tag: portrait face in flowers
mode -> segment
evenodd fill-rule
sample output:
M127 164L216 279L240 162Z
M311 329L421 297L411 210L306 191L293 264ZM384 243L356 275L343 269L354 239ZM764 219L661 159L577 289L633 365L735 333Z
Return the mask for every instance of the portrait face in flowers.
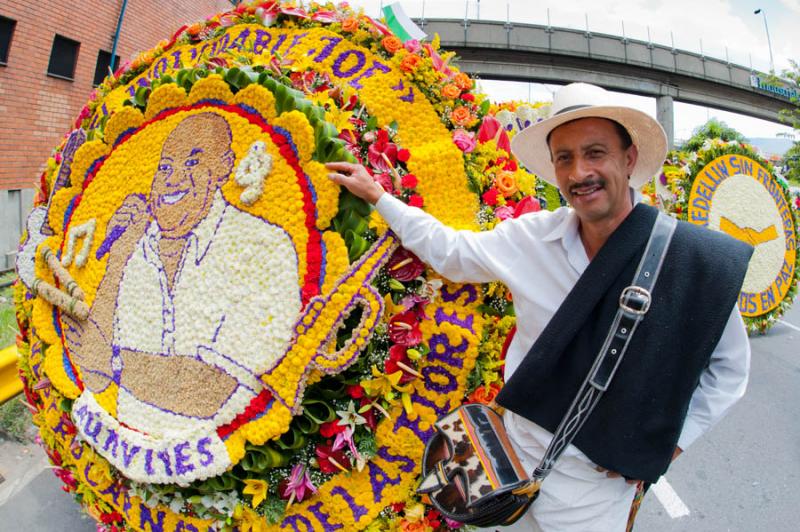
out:
M216 190L228 177L233 166L234 155L230 147L231 141L231 129L224 117L212 113L203 113L185 118L170 134L164 143L150 193L150 208L163 236L170 238L182 238L208 214Z

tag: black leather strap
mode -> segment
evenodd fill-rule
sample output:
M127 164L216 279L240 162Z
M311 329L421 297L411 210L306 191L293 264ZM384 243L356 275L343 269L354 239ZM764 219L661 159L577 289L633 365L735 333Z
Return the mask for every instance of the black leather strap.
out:
M540 481L547 476L558 458L574 438L608 387L623 357L637 326L645 316L650 306L652 293L677 223L676 220L660 212L653 226L651 234L631 285L625 288L620 296L619 307L605 340L586 379L579 390L575 399L562 420L544 456L532 475L533 479Z

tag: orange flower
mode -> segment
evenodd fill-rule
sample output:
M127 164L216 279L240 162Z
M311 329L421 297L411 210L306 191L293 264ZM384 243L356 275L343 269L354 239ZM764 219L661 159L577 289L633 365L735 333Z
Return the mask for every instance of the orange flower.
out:
M186 31L190 36L194 36L198 35L201 30L203 29L203 25L199 23L194 23L187 28Z
M451 83L446 85L442 89L442 96L448 99L454 99L459 97L461 93L461 89L456 85Z
M495 398L501 389L501 385L498 383L493 383L488 386L480 386L468 396L468 401L485 404L490 404Z
M473 116L468 108L463 106L459 106L454 109L451 113L450 117L452 122L458 125L464 126L468 124L473 120Z
M518 191L518 187L515 178L514 173L507 171L501 171L496 175L494 183L499 192L503 194L504 197L509 197Z
M473 84L472 80L464 73L460 73L455 76L454 81L457 86L463 90L468 90L472 88Z
M408 54L401 60L400 67L403 71L410 72L415 71L422 59L421 57L413 54Z
M394 36L386 36L382 41L383 46L389 53L394 54L399 50L403 48L403 42L398 38Z
M428 528L425 523L421 521L413 522L404 519L400 523L400 530L403 532L426 532Z
M352 33L358 30L359 26L358 20L354 17L349 17L342 21L342 31Z

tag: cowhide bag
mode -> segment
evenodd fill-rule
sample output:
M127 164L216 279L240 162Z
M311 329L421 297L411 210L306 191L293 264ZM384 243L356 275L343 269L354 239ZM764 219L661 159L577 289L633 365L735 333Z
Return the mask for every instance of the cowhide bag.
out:
M423 479L417 492L428 496L431 504L447 517L456 521L476 526L508 525L516 521L536 498L540 482L530 479L512 448L499 414L487 406L480 404L466 404L450 412L435 423L437 431L426 447L422 465Z
M536 499L541 485L561 454L572 441L609 385L621 361L634 332L650 307L651 295L676 224L675 220L659 213L631 285L621 292L618 309L606 338L587 377L561 422L540 463L529 477L522 466L511 445L500 415L489 407L481 404L465 404L436 421L437 432L428 442L423 456L421 484L417 491L428 498L430 503L446 517L459 522L481 527L510 525L519 519Z

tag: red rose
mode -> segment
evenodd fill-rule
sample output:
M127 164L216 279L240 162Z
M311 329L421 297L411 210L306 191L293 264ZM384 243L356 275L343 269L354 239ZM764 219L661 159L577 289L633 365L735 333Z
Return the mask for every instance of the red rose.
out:
M403 187L412 189L417 187L418 183L417 177L413 174L407 174L401 178L401 184Z
M409 347L419 344L422 340L422 334L419 328L418 317L416 313L412 311L406 311L391 317L389 328L389 336L391 341L397 344Z
M402 247L397 249L387 263L387 272L389 276L400 281L407 282L417 278L425 271L425 264L411 252Z
M403 148L398 151L397 155L397 159L402 162L407 162L410 158L410 153L408 149Z
M498 190L492 187L485 192L482 196L483 202L490 206L496 206L499 192L498 194Z
M408 204L413 207L421 208L424 204L424 200L423 197L417 194L414 194L410 196Z
M348 385L346 388L346 392L348 396L354 399L359 399L365 397L365 392L363 388L360 384L355 385Z
M475 97L473 94L469 93L465 93L461 95L461 99L465 101L474 102L475 98Z
M518 170L518 166L515 160L509 159L504 166L504 169L508 171L514 172Z

